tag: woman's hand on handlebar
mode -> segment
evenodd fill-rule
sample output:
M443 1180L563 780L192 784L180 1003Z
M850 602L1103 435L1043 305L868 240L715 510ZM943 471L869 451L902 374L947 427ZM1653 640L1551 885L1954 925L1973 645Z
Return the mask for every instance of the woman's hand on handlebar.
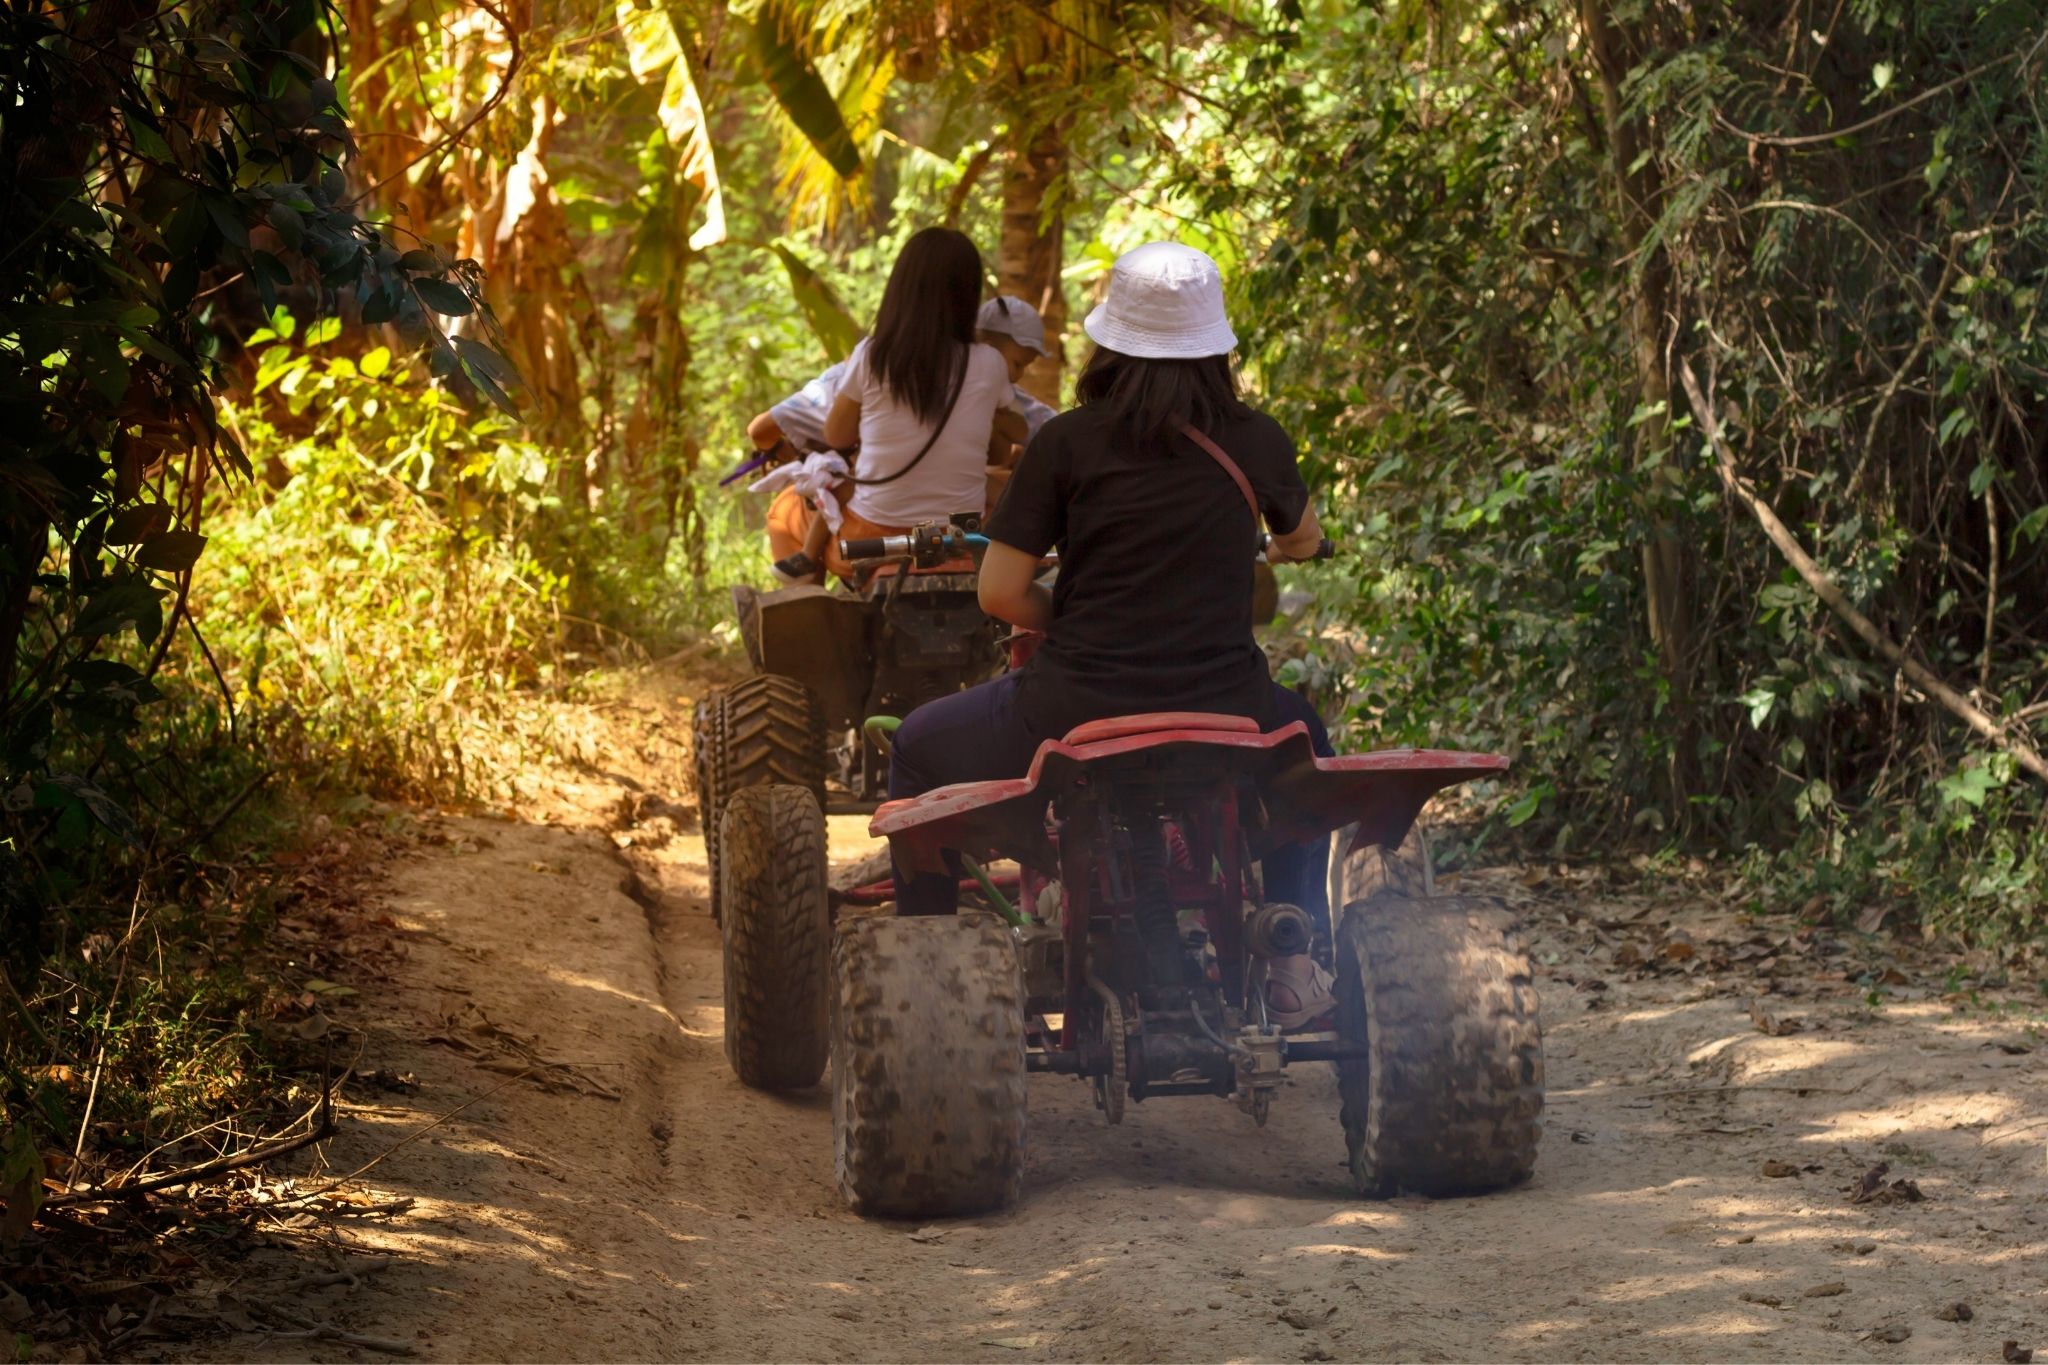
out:
M1313 508L1305 508L1298 526L1289 532L1270 536L1266 550L1267 562L1271 564L1308 561L1317 558L1323 542L1323 534Z
M1035 581L1040 571L1040 559L999 541L989 543L979 570L978 595L981 608L991 616L1025 630L1044 631L1052 620L1052 603L1049 591Z

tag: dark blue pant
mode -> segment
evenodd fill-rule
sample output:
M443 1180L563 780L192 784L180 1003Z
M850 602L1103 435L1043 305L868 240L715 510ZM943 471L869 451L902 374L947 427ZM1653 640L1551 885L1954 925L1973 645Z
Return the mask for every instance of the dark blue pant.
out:
M890 799L914 797L943 785L1024 776L1042 739L1026 725L1016 706L1021 674L1012 673L921 706L905 717L893 740L889 788ZM1330 840L1326 837L1308 844L1284 846L1271 852L1261 863L1267 901L1296 904L1322 923L1328 923L1326 874ZM952 914L957 906L958 872L907 877L899 864L894 871L900 915ZM1298 719L1306 724L1317 756L1333 755L1325 725L1303 697L1275 683L1274 708L1283 725Z

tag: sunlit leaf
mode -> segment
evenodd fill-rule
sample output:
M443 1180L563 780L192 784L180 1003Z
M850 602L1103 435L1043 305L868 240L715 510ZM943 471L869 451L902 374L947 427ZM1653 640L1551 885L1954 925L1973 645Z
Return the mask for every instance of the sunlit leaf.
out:
M787 272L792 294L830 358L835 362L846 359L864 331L827 283L789 249L778 243L772 247Z
M727 230L723 191L715 154L715 145L687 55L667 13L659 9L635 10L629 0L623 0L617 10L621 31L626 40L630 68L635 76L645 81L667 70L656 114L668 143L680 153L677 173L683 182L696 187L704 219L688 237L688 248L698 252L725 240Z

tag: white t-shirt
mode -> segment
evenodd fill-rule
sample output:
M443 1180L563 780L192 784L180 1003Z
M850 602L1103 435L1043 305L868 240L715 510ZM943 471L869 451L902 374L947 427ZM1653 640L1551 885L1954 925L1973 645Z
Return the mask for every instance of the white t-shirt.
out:
M847 509L855 515L883 526L909 527L963 513L981 514L985 507L988 448L996 410L1012 400L1012 388L1002 354L978 342L970 347L965 378L949 419L917 468L891 483L857 486ZM858 477L881 478L903 468L924 446L932 428L894 398L867 365L868 341L863 339L850 356L839 394L861 404Z

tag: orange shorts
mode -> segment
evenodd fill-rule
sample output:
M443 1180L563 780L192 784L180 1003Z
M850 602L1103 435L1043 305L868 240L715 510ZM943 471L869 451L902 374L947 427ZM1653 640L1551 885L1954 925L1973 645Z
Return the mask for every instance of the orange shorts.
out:
M783 488L772 501L766 515L766 529L771 559L778 561L801 552L809 531L820 515L810 502L793 489ZM847 512L837 534L827 541L825 564L830 571L852 582L855 576L852 569L839 552L839 541L844 538L873 537L906 533L911 528L879 525Z

